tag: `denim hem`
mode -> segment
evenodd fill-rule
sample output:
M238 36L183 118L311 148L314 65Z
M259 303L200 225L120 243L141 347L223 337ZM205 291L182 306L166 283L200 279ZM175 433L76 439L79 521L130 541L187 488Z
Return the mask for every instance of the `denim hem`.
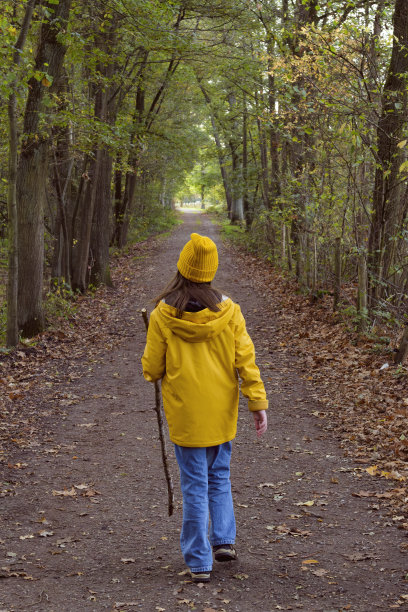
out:
M204 573L211 572L212 570L212 566L201 566L203 567L195 568L190 568L190 571L196 574L199 573Z
M211 544L213 546L217 546L227 544L235 545L235 541L228 541L222 540L220 541L216 541Z

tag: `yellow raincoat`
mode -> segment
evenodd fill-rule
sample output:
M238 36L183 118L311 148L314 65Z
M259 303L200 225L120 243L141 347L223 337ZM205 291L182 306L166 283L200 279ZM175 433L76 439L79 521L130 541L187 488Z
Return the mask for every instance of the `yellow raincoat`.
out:
M241 391L248 400L248 406L251 411L265 410L268 406L265 391L255 359L254 345L246 330L245 321L239 306L227 297L219 306L221 310L217 313L207 309L197 312L184 312L181 319L176 317L177 309L162 302L152 311L142 363L145 379L152 382L162 379L163 405L168 424L171 441L181 446L192 447L214 446L231 440L236 436L239 394L238 373L241 379Z

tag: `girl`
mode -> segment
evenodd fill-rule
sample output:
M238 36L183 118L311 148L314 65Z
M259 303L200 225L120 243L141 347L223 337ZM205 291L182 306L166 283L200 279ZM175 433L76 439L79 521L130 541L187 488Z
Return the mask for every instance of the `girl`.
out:
M239 393L238 373L241 379L241 391L248 399L249 409L253 414L257 435L263 434L267 428L266 410L268 403L255 358L254 346L246 330L245 322L239 306L210 286L218 267L218 255L216 245L210 238L193 233L190 240L181 251L177 265L178 273L157 300L151 316L142 363L144 376L149 381L162 380L163 405L179 468L183 501L183 522L180 541L183 555L194 582L209 582L212 568L212 547L216 561L231 561L237 558L234 546L236 533L230 478L231 441L236 436ZM208 538L209 515L211 524Z

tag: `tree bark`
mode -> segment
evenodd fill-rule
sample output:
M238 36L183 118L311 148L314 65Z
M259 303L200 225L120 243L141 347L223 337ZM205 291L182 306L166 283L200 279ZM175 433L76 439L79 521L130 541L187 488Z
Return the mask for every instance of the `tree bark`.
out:
M91 269L90 281L96 286L103 284L110 286L112 285L109 262L109 253L111 217L111 186L113 162L110 150L107 146L101 146L95 184L96 191L94 203L95 208L91 236L91 246L93 258L93 265ZM107 83L100 91L100 104L97 108L98 112L96 116L99 121L104 122L109 126L115 125L118 108L113 97L113 87ZM113 53L116 42L116 21L112 22L104 37L101 36L101 50L107 54ZM115 62L111 60L100 64L100 70L109 84L115 72Z
M232 121L229 145L231 153L232 165L232 195L230 217L231 223L241 222L244 218L243 203L243 168L242 164L241 135L238 118L237 103L235 95L231 90L228 96L228 100L231 111Z
M57 211L53 231L54 242L51 269L51 288L62 282L67 286L71 287L71 249L72 245L71 224L72 207L67 205L70 200L71 175L74 167L74 157L72 153L72 130L69 124L55 130L54 138L55 142L53 152L54 182L57 204ZM62 111L66 110L67 88L66 78L58 91L58 97L61 101L58 105L58 109Z
M341 290L341 237L337 237L335 242L334 261L334 276L333 299L333 311L336 311L339 303Z
M384 282L394 261L398 233L404 220L403 191L404 185L399 169L405 157L404 150L397 146L403 137L407 119L407 92L408 55L406 50L408 45L408 3L404 0L396 0L393 21L393 45L391 57L382 97L382 111L377 130L377 160L373 196L373 207L368 244L369 302L370 309L374 308L378 299L385 294Z
M29 82L29 90L24 117L24 134L17 175L18 243L19 254L18 271L18 315L19 327L25 336L32 336L43 330L44 318L42 304L44 248L44 208L46 181L48 168L48 152L49 138L43 134L42 115L44 111L44 97L49 83L46 77L39 81L33 77ZM59 32L64 28L69 16L72 0L60 0L58 5L45 2L49 15L42 24L35 65L37 71L46 73L54 79L49 91L54 91L58 86L58 79L61 75L66 48L58 39Z
M8 274L7 297L7 322L6 343L9 348L18 345L18 228L17 195L16 187L17 181L18 151L17 112L17 74L15 74L10 86L11 90L8 101L9 153L8 194ZM16 71L21 62L21 55L27 36L37 0L29 0L27 4L20 33L16 43L13 58L13 63Z
M117 202L117 206L115 212L115 229L113 242L121 249L127 242L127 234L130 221L134 206L135 195L138 178L139 148L140 131L144 121L145 105L145 85L144 78L148 55L146 51L139 71L138 80L138 85L136 93L135 106L133 121L133 128L130 137L130 143L132 152L129 157L128 164L131 170L126 173L123 195ZM117 189L115 197L119 198L119 192Z
M395 355L395 356L394 360L396 364L402 364L405 360L408 354L408 324L406 324L404 330L399 346Z

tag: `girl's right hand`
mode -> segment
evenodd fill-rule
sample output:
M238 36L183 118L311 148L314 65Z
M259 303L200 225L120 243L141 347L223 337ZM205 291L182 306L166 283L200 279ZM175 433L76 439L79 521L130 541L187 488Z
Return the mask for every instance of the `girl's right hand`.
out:
M253 414L255 426L257 434L258 437L265 433L267 429L267 417L265 409L260 411L254 411Z

